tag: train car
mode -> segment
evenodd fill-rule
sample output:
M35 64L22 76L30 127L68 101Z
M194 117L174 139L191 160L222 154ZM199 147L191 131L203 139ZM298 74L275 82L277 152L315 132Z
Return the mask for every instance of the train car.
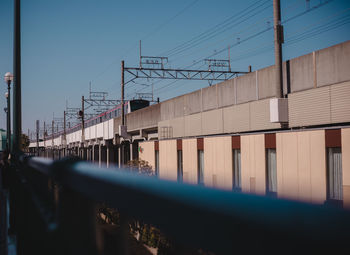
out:
M149 106L150 104L151 103L147 100L141 99L134 99L127 102L127 113L128 113L144 108Z
M85 121L85 127L89 127L108 120L114 118L121 116L121 104L111 109L96 116ZM151 103L147 100L141 99L135 99L125 102L124 113L126 114L149 106L150 104ZM73 131L75 131L81 128L79 123L77 126L73 127L73 128L77 129Z

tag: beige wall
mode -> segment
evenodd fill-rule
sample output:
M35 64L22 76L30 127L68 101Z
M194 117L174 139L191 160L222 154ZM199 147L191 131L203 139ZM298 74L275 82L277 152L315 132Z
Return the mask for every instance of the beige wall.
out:
M148 163L152 168L153 172L155 168L155 148L154 141L146 141L148 142L143 142L139 143L139 146L142 148L140 152L139 153L139 158L148 162Z
M325 130L319 130L317 131L287 132L288 133L277 133L276 138L277 170L277 191L278 197L305 201L315 203L323 203L326 199L326 165Z
M206 186L208 186L226 189L232 189L232 139L229 135L228 137L218 137L204 138L204 182Z
M350 208L350 128L346 128L341 130L342 144L342 160L343 180L343 192L344 206L348 208Z
M286 132L276 134L277 170L277 191L278 197L322 204L326 200L327 194L326 157L325 130L314 130L312 131ZM231 136L224 137L210 137L204 138L204 181L206 186L228 189L232 188L232 144ZM260 194L265 194L266 186L266 166L264 134L241 136L242 191ZM160 156L160 177L166 179L177 180L177 147L176 140L164 140L159 142ZM197 139L186 139L182 140L184 182L196 184L198 167L197 156ZM344 195L344 205L350 208L350 128L343 128L341 132L342 142L342 160ZM154 141L139 143L143 150L140 154L140 158L147 161L154 169Z
M188 183L197 184L198 180L198 176L197 173L198 169L197 150L197 139L184 139L183 141L182 139L183 160L183 181Z
M176 140L162 140L164 141L159 141L159 177L163 179L167 179L176 181L177 179L177 145Z
M264 134L260 134L258 135L249 135L241 136L241 152L242 190L244 192L250 192L260 194L265 194L266 190L266 180L265 145Z

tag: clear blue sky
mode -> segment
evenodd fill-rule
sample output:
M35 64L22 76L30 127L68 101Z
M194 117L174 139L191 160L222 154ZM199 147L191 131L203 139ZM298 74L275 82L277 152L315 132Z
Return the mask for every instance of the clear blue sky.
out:
M22 108L23 130L26 134L28 128L33 130L36 118L50 123L54 111L56 117L62 117L67 99L70 107L79 107L81 96L88 94L90 80L94 91L108 91L110 99L120 99L120 62L123 58L128 66L138 66L138 42L141 38L143 55L169 56L169 66L173 68L177 67L206 68L200 61L216 52L217 53L231 45L231 69L246 71L250 64L254 70L274 64L273 47L273 29L257 34L272 26L272 0L246 0L242 1L224 0L179 0L175 1L155 0L146 1L80 0L22 0ZM283 60L292 58L345 41L350 40L350 0L334 0L318 8L312 8L327 0L310 0L310 12L305 0L281 0L282 8L282 21L293 18L285 23L285 43L283 47ZM12 71L13 13L13 0L0 0L0 73L1 77L0 96L0 128L6 128L6 119L3 109L6 105L4 94L7 88L2 78L7 71ZM207 86L208 82L188 82L180 81L166 86L173 81L153 81L155 96L163 100ZM134 92L151 92L151 86L131 84L126 88L126 93L130 99ZM227 49L214 57L220 59L227 58ZM151 81L138 80L139 83L151 84ZM195 66L193 61L199 61Z

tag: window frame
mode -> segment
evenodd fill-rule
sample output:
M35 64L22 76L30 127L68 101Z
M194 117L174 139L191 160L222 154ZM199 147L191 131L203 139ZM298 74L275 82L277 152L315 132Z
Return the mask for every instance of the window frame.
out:
M343 198L344 200L343 193L343 173L342 158L343 156L341 147L327 147L326 150L326 177L327 199L326 197L327 204L330 204L338 207L342 207L343 205ZM333 174L332 173L331 174L330 164L331 164L330 159L330 153L335 150L337 151L335 153L340 153L340 185L339 189L340 199L336 198L334 194L332 196L331 192L331 180L330 176L332 175L333 179L332 180L334 180L334 169L332 170ZM335 188L334 182L333 185L333 194L335 191L334 186ZM333 156L334 156L334 151L332 155Z
M177 150L177 181L179 182L183 182L183 151L181 150Z
M272 196L273 197L277 197L277 190L278 192L277 185L277 153L276 148L267 148L265 149L266 161L266 195ZM270 179L271 171L274 169L270 169L271 164L270 160L271 160L269 152L271 152L274 151L275 157L274 155L275 163L274 161L275 169L274 167L275 175L274 173L275 183L276 187L275 190L272 190L273 187L270 187Z
M204 180L204 150L200 149L198 150L197 151L197 181L198 185L204 186L205 185Z
M238 147L237 149L232 149L232 190L239 192L241 192L242 188L242 177L241 158L241 151ZM238 165L236 165L236 158L239 157L239 161ZM238 175L236 166L239 166L238 167ZM238 181L237 180L238 178ZM237 184L238 183L238 186Z

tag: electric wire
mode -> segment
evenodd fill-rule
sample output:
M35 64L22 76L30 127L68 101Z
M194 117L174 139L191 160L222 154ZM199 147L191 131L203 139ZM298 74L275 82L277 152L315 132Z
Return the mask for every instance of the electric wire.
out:
M283 23L288 23L288 22L297 18L303 15L319 8L333 1L334 0L327 0L329 1L322 2L319 4L307 10L290 17L282 22ZM244 40L230 46L229 47L231 48L241 43L252 39L272 29L272 27L271 27L258 32L244 39ZM176 82L172 82L156 90L157 92L174 84ZM205 58L210 58L216 55L217 55L225 50L226 50L226 48L218 52L217 52ZM269 46L265 46L264 49L269 49Z
M224 26L230 23L232 19L236 18L236 15L240 13L235 13L235 14L226 19L225 20L210 28L200 34L185 42L165 52L161 53L161 55L168 55L175 51L184 47L185 47L190 44L194 41L201 39L202 37L207 35L209 32L209 34L218 29L219 27ZM255 2L254 3L243 10L240 12L243 13L247 10L248 10L252 7L253 7L257 4L263 1L264 0L260 0Z
M218 35L223 33L234 27L239 25L245 21L255 16L270 7L272 6L270 5L263 7L265 8L259 9L259 8L264 6L265 4L269 2L270 1L267 1L262 4L257 6L251 10L247 13L243 12L231 23L224 26L193 41L192 43L185 46L177 50L167 54L168 57L170 57L185 51L187 51L198 45L202 44L202 43L215 37ZM248 17L244 18L244 17L249 14L250 14ZM227 27L225 26L230 25Z

